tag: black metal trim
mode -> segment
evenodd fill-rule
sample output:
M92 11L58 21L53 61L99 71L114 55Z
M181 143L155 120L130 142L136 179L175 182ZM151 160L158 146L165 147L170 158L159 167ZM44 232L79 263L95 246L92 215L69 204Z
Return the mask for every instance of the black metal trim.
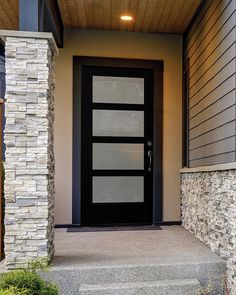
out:
M73 147L72 176L73 174L72 181L72 224L81 224L81 75L82 67L80 63L73 62L73 123L72 127L73 137Z
M92 105L93 109L102 110L119 110L130 111L128 110L135 111L144 111L144 105L140 104L127 104L109 103L93 103Z
M105 170L92 170L92 176L125 176L144 176L145 173L144 170L121 170L107 170L103 169Z
M157 222L161 222L163 219L163 159L163 79L164 63L162 62L160 68L154 68L154 120L153 127L154 125L153 136L153 156L154 154L153 163L153 225Z
M53 33L55 40L59 48L63 48L63 43L64 27L60 11L59 5L57 0L43 0L42 3L42 7L43 15L41 19L40 20L40 26L42 31L44 32L48 32L48 31Z
M95 143L133 143L135 144L140 143L144 143L144 137L117 137L99 136L93 136L92 138L92 142Z
M188 58L184 65L183 66L183 87L182 108L183 115L182 120L182 166L185 167L189 167L189 131L190 133L189 126L189 76L189 60Z

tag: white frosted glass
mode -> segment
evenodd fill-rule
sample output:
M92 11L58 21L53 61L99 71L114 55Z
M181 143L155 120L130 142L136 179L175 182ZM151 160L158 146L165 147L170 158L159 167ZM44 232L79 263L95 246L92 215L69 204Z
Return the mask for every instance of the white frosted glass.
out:
M140 137L144 137L144 111L129 111L107 110L93 110L93 136L121 136Z
M93 143L93 169L144 169L144 144L127 144L105 143Z
M144 178L141 176L131 176L129 177L93 177L93 203L122 203L129 202L127 203L138 202L144 202Z
M119 77L99 76L93 76L93 102L106 103L123 103L140 104L144 104L144 78Z

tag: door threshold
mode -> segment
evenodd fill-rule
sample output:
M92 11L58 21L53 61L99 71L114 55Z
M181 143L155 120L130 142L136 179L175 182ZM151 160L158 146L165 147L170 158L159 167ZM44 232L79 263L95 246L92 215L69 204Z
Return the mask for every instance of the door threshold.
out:
M162 230L160 226L154 225L138 225L132 226L128 225L124 226L114 226L108 225L110 226L102 226L84 227L73 227L67 228L67 232L71 233L74 232L98 232L117 231L134 231L153 230Z

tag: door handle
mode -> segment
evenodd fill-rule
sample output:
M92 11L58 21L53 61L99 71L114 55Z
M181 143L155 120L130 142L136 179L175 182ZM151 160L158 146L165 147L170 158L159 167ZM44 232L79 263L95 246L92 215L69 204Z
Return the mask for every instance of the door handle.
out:
M148 150L149 164L148 168L148 172L151 172L152 170L152 156L153 154L151 150Z

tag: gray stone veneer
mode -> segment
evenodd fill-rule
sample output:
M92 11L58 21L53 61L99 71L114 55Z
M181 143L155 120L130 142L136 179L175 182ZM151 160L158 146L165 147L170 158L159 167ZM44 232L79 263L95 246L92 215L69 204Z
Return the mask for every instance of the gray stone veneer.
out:
M34 37L26 37L19 32L17 36L5 36L6 68L6 93L5 114L6 118L5 137L6 150L5 173L5 196L6 200L5 217L5 261L7 268L15 268L26 265L28 261L38 258L52 258L54 251L53 241L54 237L54 153L53 149L54 97L54 52L55 48L48 38L43 38L42 32L39 39L36 32ZM49 33L44 35L48 37Z
M231 290L231 294L236 295L236 170L224 170L222 171L218 171L182 173L181 178L181 196L182 206L181 206L183 226L203 242L207 244L214 251L227 261L228 274L227 274L229 285Z

